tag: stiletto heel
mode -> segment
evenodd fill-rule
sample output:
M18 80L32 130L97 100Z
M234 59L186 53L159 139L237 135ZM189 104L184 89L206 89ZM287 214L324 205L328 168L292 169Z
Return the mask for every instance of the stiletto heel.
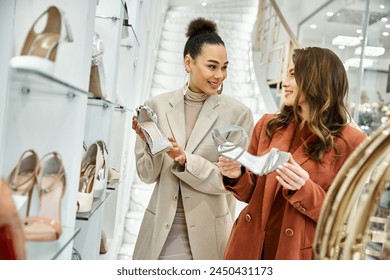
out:
M231 125L220 128L216 128L212 130L212 137L216 146L218 153L223 156L238 162L247 168L253 173L257 175L265 175L276 170L279 165L287 162L290 158L290 153L280 151L273 147L269 152L261 156L256 156L249 154L246 150L248 141L248 137L244 129L238 126ZM227 138L222 136L222 134L231 134L239 132L239 140L236 142L230 142Z
M27 240L40 241L45 241L56 240L62 234L61 223L61 201L64 191L66 183L65 174L63 164L59 154L55 152L46 154L40 161L41 169L37 177L40 202L40 208L38 216L28 217L24 218L24 231Z
M137 118L138 122L141 126L141 129L145 136L151 153L154 156L167 151L174 147L172 145L158 125L157 120L157 116L150 107L141 105L136 109L137 113Z
M39 16L33 24L25 40L20 56L17 56L11 59L10 66L14 68L30 69L39 70L50 75L54 69L54 63L56 58L58 46L61 39L61 35L63 24L65 29L65 36L64 41L71 42L74 40L68 23L61 10L54 6L51 6ZM47 20L45 28L43 29L41 33L36 33L35 30L38 23L47 13Z
M78 196L78 211L76 212L82 213L91 211L93 202L93 198L100 198L104 192L107 182L108 171L106 167L106 149L105 145L103 141L95 141L88 149L81 163L80 174L80 178Z
M23 152L17 164L11 172L8 179L10 188L12 189L14 194L23 196L28 195L28 201L26 215L28 217L33 188L36 183L36 175L39 171L39 161L37 153L34 150L30 149Z
M108 177L108 170L107 163L108 153L107 148L105 142L101 140L97 140L95 143L99 146L102 157L102 162L97 161L96 165L97 169L96 170L97 174L96 178L100 183L100 188L95 188L94 191L94 197L99 198L103 195L104 190L106 189Z

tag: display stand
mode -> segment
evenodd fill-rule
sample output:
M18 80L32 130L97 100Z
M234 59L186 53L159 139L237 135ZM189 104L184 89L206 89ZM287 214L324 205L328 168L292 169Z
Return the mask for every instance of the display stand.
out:
M7 178L24 151L32 148L41 159L46 153L57 152L62 157L66 179L65 191L60 201L61 225L62 232L58 239L53 241L28 241L26 245L28 259L71 259L76 251L79 259L117 259L122 245L126 217L129 207L132 186L135 176L134 148L136 136L131 127L132 117L135 113L134 109L149 96L149 88L152 78L155 56L167 1L133 0L129 1L121 0L66 1L50 0L5 0L0 3L2 50L0 57L0 88L0 111L2 118L0 125L0 142L1 146L0 171L2 177ZM73 42L67 42L61 38L58 45L53 71L44 73L37 68L9 68L9 59L20 54L27 34L34 22L52 4L60 9L67 21L73 36ZM94 201L92 210L88 213L77 213L77 200L79 188L81 162L85 152L83 145L87 147L97 140L105 141L108 153L106 160L107 168L118 170L118 179L108 185L101 198ZM89 89L93 35L98 33L104 44L103 62L105 71L104 76L107 95L102 98L94 98ZM38 190L34 188L31 201L30 216L40 214L40 201ZM27 197L15 197L21 219L26 215ZM107 234L108 251L104 254L98 254L102 230ZM149 12L153 4L156 9L162 8L164 12L155 11L150 19Z

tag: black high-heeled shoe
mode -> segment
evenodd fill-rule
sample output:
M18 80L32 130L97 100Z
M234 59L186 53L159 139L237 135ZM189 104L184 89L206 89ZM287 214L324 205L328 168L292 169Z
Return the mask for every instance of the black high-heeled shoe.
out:
M212 130L212 136L218 152L221 155L227 158L237 161L248 169L253 173L260 176L268 174L276 170L279 165L287 162L290 158L290 153L280 151L276 148L272 148L268 153L260 156L256 156L249 154L246 150L248 141L248 137L244 129L238 126L231 125L220 128L216 128ZM239 133L239 140L235 142L231 142L225 137L222 135L228 135L233 133Z

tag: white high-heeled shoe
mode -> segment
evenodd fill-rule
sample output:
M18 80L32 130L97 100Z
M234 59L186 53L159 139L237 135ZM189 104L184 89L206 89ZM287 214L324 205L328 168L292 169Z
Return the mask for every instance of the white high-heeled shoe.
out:
M141 105L136 109L137 113L137 120L141 127L141 129L145 136L152 155L154 156L167 151L173 148L172 144L167 138L161 129L158 125L157 120L157 116L154 112L150 107Z
M20 55L12 58L9 63L10 67L16 69L25 69L38 71L49 76L53 76L54 69L59 43L64 41L69 42L73 42L73 35L69 24L62 10L55 6L51 6L41 14L34 22L28 33L21 51ZM43 29L38 33L36 33L37 26L43 24L46 19L46 24Z
M280 151L276 148L272 148L269 152L261 156L256 156L252 155L246 151L248 141L248 137L244 129L238 126L230 125L220 128L216 128L212 130L212 136L218 152L221 155L227 158L237 161L248 169L253 173L260 176L268 174L276 170L279 165L287 162L290 158L290 153ZM231 142L225 137L222 135L233 135L233 133L239 133L239 140L235 142Z

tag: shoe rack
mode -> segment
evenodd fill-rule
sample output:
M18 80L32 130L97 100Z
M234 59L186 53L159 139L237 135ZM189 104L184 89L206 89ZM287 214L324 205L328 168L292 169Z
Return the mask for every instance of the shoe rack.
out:
M5 51L0 53L0 107L1 118L0 127L0 175L6 179L24 151L32 148L40 158L49 152L55 152L61 155L66 178L66 182L63 196L57 203L60 213L61 233L58 239L49 241L26 241L27 259L72 259L72 252L76 252L80 259L117 259L122 243L126 215L129 208L131 187L135 176L134 156L135 134L131 128L131 120L137 106L144 102L149 94L157 48L167 1L159 1L158 5L152 0L101 0L85 1L71 0L67 1L55 0L5 0L0 3L0 34L5 40L1 41ZM59 41L53 72L45 73L33 68L9 68L10 59L20 54L27 34L33 23L48 7L53 5L61 9L67 20L73 36L73 42ZM114 183L108 184L100 198L95 198L90 213L77 213L77 202L80 178L80 165L85 153L83 146L87 147L97 140L104 140L108 152L106 166L119 171L119 179ZM103 60L105 72L104 76L107 94L105 98L94 98L89 91L89 84L93 36L97 31L104 44ZM35 186L32 193L29 217L40 213L41 199ZM14 199L18 207L21 218L26 216L28 198L15 195ZM103 231L107 252L100 255L100 244ZM151 10L162 8L162 12L154 11L150 18Z
M32 191L29 217L56 212L60 215L60 227L61 231L57 240L26 241L26 247L27 259L70 259L75 236L81 231L76 226L76 201L81 159L88 99L89 59L91 55L91 49L90 45L93 33L93 23L91 19L95 13L96 4L89 0L82 3L75 1L51 1L45 0L35 1L19 0L5 2L7 6L1 9L1 18L13 17L7 24L2 24L1 33L6 29L13 30L4 37L9 44L10 50L7 58L1 61L1 78L7 80L1 104L5 104L4 117L4 127L2 131L1 160L2 164L1 176L7 178L23 152L29 149L33 149L41 159L46 153L57 152L61 157L66 180L63 196L44 200L46 194L40 195L36 185ZM34 21L52 4L61 9L73 32L74 41L70 43L60 40L56 50L56 56L52 73L43 73L34 67L28 68L11 68L8 63L12 57L19 55L24 44L25 39ZM21 219L25 218L28 197L15 196Z

